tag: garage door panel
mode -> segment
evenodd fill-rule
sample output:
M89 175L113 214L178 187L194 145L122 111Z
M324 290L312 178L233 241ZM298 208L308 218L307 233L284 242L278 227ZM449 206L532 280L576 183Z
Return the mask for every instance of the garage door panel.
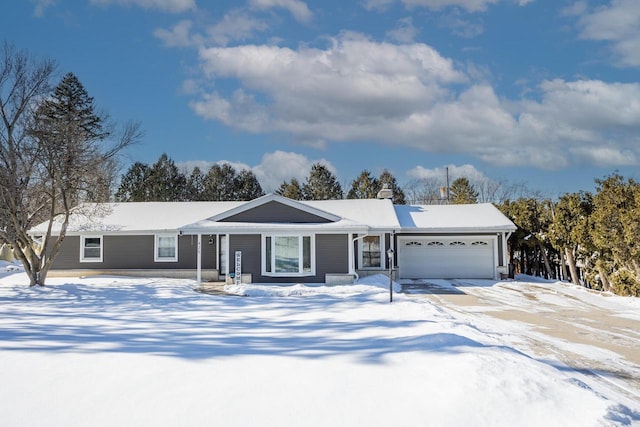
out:
M487 238L466 238L450 237L446 238L402 237L398 241L399 246L398 261L400 278L494 278L494 240Z

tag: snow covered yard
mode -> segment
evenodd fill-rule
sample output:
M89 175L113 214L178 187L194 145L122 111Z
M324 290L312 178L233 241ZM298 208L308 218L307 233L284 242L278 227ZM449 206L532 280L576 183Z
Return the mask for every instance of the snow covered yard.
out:
M512 346L514 330L507 330L504 323L482 323L437 305L427 299L397 294L389 305L387 283L382 275L352 287L270 286L246 286L229 290L250 296L213 296L194 292L195 282L184 280L100 277L96 278L50 279L46 288L28 288L24 274L0 269L0 421L1 425L99 425L354 426L469 426L580 426L631 425L640 423L640 403L561 365L526 355Z

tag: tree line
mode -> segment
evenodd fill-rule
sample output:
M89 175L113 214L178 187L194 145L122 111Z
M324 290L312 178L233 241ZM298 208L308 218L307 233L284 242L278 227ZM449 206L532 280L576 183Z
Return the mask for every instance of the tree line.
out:
M529 274L537 274L556 279L569 279L575 284L612 292L621 295L640 296L640 183L614 173L602 179L596 179L596 189L594 193L583 191L565 194L557 199L524 197L502 203L499 207L519 227L510 240L512 261L517 264L520 271Z
M149 165L136 161L121 178L119 186L114 195L114 200L122 202L169 201L245 201L252 200L265 194L256 176L252 171L244 169L238 171L228 163L213 164L205 174L197 165L188 173L181 172L173 160L163 153L156 163ZM384 185L392 191L394 203L405 204L405 194L393 175L385 169L376 179L369 171L365 170L353 181L349 190L345 193L336 176L324 164L316 163L311 166L309 174L302 184L295 178L281 184L275 193L295 200L327 200L347 198L375 198Z

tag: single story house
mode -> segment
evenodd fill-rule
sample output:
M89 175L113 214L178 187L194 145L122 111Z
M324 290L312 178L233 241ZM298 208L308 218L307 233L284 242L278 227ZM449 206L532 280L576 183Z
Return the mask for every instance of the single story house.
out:
M198 281L211 280L241 281L245 283L351 283L359 276L388 271L391 262L399 279L428 278L499 278L507 269L507 238L517 227L491 204L457 205L393 205L390 199L357 199L314 201L296 201L272 193L251 201L217 202L132 202L82 205L73 213L64 242L49 274L115 274L195 277ZM31 230L32 236L44 235L45 223Z

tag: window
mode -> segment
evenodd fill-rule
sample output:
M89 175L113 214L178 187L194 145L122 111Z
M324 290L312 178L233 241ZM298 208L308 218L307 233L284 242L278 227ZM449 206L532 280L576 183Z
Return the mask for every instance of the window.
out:
M103 253L102 236L81 236L80 243L80 262L103 262Z
M382 236L380 235L370 235L360 239L360 267L364 269L371 268L381 268L382 266L381 248Z
M314 236L304 235L293 236L285 235L279 236L263 236L263 274L271 276L303 276L315 274Z
M430 241L426 244L429 246L444 246L443 242L437 241Z
M177 244L178 236L174 234L168 234L164 235L155 235L155 256L154 258L155 262L178 262L178 246Z

